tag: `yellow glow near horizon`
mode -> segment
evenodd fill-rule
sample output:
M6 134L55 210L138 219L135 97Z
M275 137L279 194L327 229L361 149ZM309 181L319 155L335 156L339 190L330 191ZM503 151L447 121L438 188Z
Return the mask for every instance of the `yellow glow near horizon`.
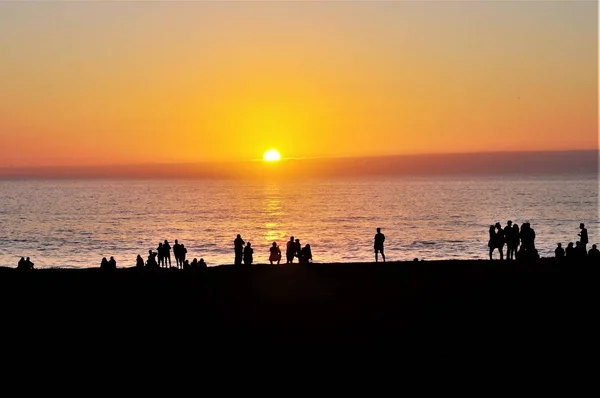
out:
M270 162L279 161L281 158L281 156L278 151L274 149L269 149L271 150L266 151L263 157L264 161Z

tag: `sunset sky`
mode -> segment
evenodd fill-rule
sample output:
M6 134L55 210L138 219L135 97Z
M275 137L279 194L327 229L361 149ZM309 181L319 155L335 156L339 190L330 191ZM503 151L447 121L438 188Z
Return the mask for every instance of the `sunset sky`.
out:
M516 1L386 2L72 2L0 3L0 143L3 153L0 166L85 165L161 162L240 161L261 158L265 150L276 147L285 158L344 157L431 153L585 149L598 149L598 10L596 2Z

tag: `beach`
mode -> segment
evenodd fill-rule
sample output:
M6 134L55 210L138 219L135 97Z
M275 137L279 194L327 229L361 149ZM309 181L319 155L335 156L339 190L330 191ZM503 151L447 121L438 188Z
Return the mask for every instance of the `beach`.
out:
M533 263L494 261L437 261L292 265L219 266L195 271L127 269L108 271L97 269L43 269L24 272L9 268L0 268L0 292L6 325L11 325L11 333L32 333L43 339L114 339L131 342L149 339L195 343L222 341L246 345L331 345L372 346L386 344L412 349L425 343L428 349L455 350L484 344L487 348L527 343L530 350L550 344L551 349L571 349L597 335L599 329L593 316L600 294L597 286L598 266L593 264L557 263L552 259L542 259Z

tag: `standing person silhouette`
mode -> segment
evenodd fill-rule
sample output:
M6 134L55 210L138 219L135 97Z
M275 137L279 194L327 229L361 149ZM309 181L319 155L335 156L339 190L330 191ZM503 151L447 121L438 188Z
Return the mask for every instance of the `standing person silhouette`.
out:
M179 263L181 268L183 268L183 266L186 260L187 248L183 245L185 244L181 244L179 248Z
M580 243L582 246L582 250L586 251L586 246L589 242L588 237L588 233L586 228L585 227L584 223L580 223L580 226L581 232L577 235L580 236Z
M241 265L244 246L245 243L240 234L239 233L234 241L235 261L235 265Z
M376 228L377 232L374 238L374 243L375 261L378 262L378 253L381 253L382 258L384 263L385 262L384 247L385 236L381 232L381 228Z
M165 260L165 267L168 259L169 266L170 268L172 264L171 261L171 247L168 241L166 239L163 244L164 256Z
M500 260L503 260L503 251L505 243L505 240L504 231L501 226L501 225L498 221L495 225L496 230L497 228L496 236L495 245L498 250L500 254Z
M165 265L164 258L164 252L163 245L164 244L160 243L159 244L156 250L157 250L158 262L159 267L163 266Z
M183 262L181 258L181 245L179 244L177 238L173 246L173 253L176 260L176 265L178 268L183 265Z
M289 241L287 242L286 247L286 264L290 264L294 262L293 261L295 253L295 247L294 236L291 236Z

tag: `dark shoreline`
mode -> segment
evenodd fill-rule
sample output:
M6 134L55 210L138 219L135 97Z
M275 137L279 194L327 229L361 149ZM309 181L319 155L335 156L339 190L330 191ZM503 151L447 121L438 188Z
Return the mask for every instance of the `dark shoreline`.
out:
M137 338L156 336L193 336L194 341L250 341L254 344L350 344L354 345L389 344L424 340L441 349L457 348L456 344L472 344L499 339L497 343L550 342L555 349L563 343L580 344L600 332L596 319L600 290L597 286L600 267L594 264L558 263L552 259L542 259L533 263L476 260L468 261L436 261L275 266L263 265L250 267L221 266L195 271L122 269L107 272L99 269L43 269L24 272L8 268L0 268L0 298L6 323L14 329L57 336L101 336L106 333Z

